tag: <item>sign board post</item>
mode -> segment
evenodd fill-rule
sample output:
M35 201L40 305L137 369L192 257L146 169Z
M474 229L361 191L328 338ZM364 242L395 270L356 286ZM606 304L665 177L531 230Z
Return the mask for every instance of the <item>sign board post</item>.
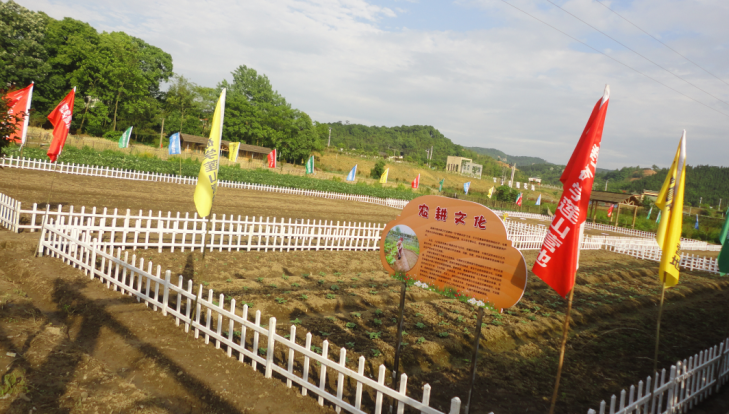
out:
M499 310L513 306L520 300L526 287L527 277L526 263L520 251L512 245L503 221L490 209L478 203L438 196L421 196L406 205L400 216L386 225L380 243L380 257L384 267L391 274L420 282L419 286L434 289L456 295L459 299L476 305L480 307L472 361L471 388L475 380L476 360L479 344L483 307L488 304ZM403 321L405 283L401 294L400 313L395 359L393 385L396 386Z

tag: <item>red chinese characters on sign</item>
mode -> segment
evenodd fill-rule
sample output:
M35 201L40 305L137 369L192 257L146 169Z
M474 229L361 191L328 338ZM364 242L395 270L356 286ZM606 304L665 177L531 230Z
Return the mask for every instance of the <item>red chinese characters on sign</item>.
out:
M485 230L486 228L486 220L483 215L479 215L474 218L474 227L475 227L481 230Z
M461 211L459 211L455 213L455 225L461 224L465 226L465 219L467 216L466 214Z
M436 209L435 220L445 222L447 219L447 209L445 208L441 208L439 205Z
M560 179L564 189L551 224L532 271L564 298L574 285L574 278L578 265L581 231L580 227L585 221L599 153L609 94L607 88L605 95L595 106L586 126L567 166Z
M419 205L419 216L427 219L429 216L429 208L427 205L423 204Z

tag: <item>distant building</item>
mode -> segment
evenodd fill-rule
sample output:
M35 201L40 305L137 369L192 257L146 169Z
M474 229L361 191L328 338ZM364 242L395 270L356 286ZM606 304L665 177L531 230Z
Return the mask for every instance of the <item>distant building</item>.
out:
M204 151L207 144L208 138L191 135L182 133L184 134L180 134L181 142L181 148L185 151ZM241 143L239 150L239 158L264 159L272 150L269 148L263 147ZM221 151L228 151L230 141L225 140L221 140Z
M642 194L641 195L641 200L647 198L653 202L655 202L656 201L659 194L659 192L658 191L646 190L644 189Z
M532 182L536 183L541 184L541 178L538 178L532 177L527 180L531 183Z
M454 172L475 177L477 178L481 178L483 167L482 165L473 163L472 159L464 158L465 157L447 156L446 171Z

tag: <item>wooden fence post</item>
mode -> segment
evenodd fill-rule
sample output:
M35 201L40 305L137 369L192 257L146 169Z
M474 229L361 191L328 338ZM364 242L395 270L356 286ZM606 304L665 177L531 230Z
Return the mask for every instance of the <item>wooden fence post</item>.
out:
M272 316L269 320L268 331L268 337L267 352L265 374L265 378L272 378L272 371L274 360L275 335L276 333L276 318Z

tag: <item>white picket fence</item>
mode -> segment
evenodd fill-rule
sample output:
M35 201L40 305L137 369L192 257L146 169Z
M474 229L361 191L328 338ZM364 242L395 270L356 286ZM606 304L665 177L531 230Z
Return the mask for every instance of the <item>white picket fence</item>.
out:
M649 413L654 414L686 412L721 388L729 379L729 338L720 344L681 361L671 366L668 378L666 378L666 369L662 370L659 379L657 374L652 378L648 376L645 382L640 381L637 386L631 386L628 392L621 390L619 404L616 395L611 396L609 408L604 400L600 403L599 414L640 414ZM597 414L596 410L590 409L587 414Z
M326 401L336 407L337 413L342 410L352 413L382 413L386 398L396 401L396 412L402 414L406 406L426 414L444 414L438 410L429 406L431 387L424 384L421 399L417 400L407 395L407 374L400 375L400 388L396 391L385 384L385 379L392 376L383 364L379 366L376 380L365 375L366 359L359 356L357 371L346 367L347 350L340 347L337 363L328 357L330 343L324 339L320 353L312 351L312 333L306 333L303 346L297 338L297 328L293 324L282 332L290 334L288 339L277 332L279 326L275 317L269 318L267 326L261 324L262 312L256 310L254 322L249 321L247 304L237 310L235 299L231 299L227 308L223 293L216 298L211 288L204 297L202 284L194 295L192 280L185 281L181 274L173 284L171 271L167 270L162 277L161 266L154 267L152 261L145 262L141 257L138 264L134 254L129 262L129 251L116 250L92 237L93 232L77 227L58 226L51 218L41 234L38 253L61 259L65 263L81 269L92 279L97 278L109 288L134 297L156 311L173 317L177 326L183 323L185 332L193 331L195 339L204 336L205 345L214 342L216 348L225 350L230 358L237 354L237 361L250 363L255 370L259 365L267 378L272 378L274 373L282 377L290 389L295 384L304 396L309 392L317 396L320 406ZM461 410L461 400L455 396L451 401L449 414L458 414ZM310 365L314 363L320 364L319 373ZM197 304L193 319L191 311L197 297Z
M197 185L197 177L183 177L175 175L136 171L76 164L57 163L57 165L46 160L41 160L13 157L0 158L0 167L18 168L78 175L145 181L161 182L190 185ZM231 188L315 197L348 201L356 201L380 205L399 209L403 209L409 201L405 200L386 198L312 190L308 190L259 184L225 181L220 180L219 186L225 188Z
M639 230L623 228L605 224L597 223L593 223L588 220L585 224L586 228L590 228L596 230L607 231L624 234L634 237L649 238L655 238L656 234L655 233Z
M95 207L88 211L83 207L77 211L72 205L64 211L60 205L54 210L40 210L35 203L30 210L23 210L20 202L0 193L0 225L16 232L23 230L35 231L41 229L43 217L47 216L60 226L90 231L100 244L130 249L147 249L154 248L161 252L165 249L186 251L203 248L203 239L208 222L195 214L183 213L140 211L133 215L129 209L122 213L115 209L111 212L105 208L99 212ZM208 236L205 246L210 251L240 251L343 250L352 251L379 250L379 243L384 226L376 223L346 223L298 219L284 219L227 215L213 215L209 222ZM587 250L605 249L643 259L660 261L661 252L654 240L609 236L585 236L580 249ZM520 250L539 250L547 231L547 226L532 225L505 219L508 237L514 247ZM719 268L717 259L683 253L681 266L690 270L700 270L717 273ZM682 241L682 250L690 250L683 245L705 250L700 241Z
M4 227L12 231L17 233L19 230L18 224L20 220L21 203L5 194L0 193L0 226Z
M43 218L47 215L57 226L82 229L88 232L102 245L109 245L126 249L145 249L156 248L160 253L164 249L185 251L203 248L203 237L207 234L206 248L210 251L238 251L345 250L352 251L379 250L380 236L384 226L376 223L344 223L322 220L286 219L225 215L221 217L213 214L209 221L187 212L182 215L179 211L173 216L171 212L164 214L159 210L156 215L151 211L134 214L128 209L122 214L116 209L109 211L105 208L99 212L95 207L88 211L83 207L77 211L70 205L65 212L60 205L56 210L39 210L35 203L32 210L21 210L18 202L0 193L0 223L13 231L26 230L35 231L41 229ZM25 217L24 224L20 223L20 217Z
M110 168L76 164L68 164L62 163L54 164L49 161L14 157L0 158L0 167L7 167L81 175L144 181L149 181L193 185L197 184L197 178ZM390 207L402 210L410 201L405 200L311 190L267 185L225 181L219 181L220 187L315 197L348 201L362 202ZM601 224L587 221L584 227L597 230L615 232L634 237L655 239L655 233ZM721 246L700 241L682 238L682 250L693 250L720 251ZM550 217L540 214L520 212L494 211L503 218L505 213L510 217L551 221ZM0 200L0 216L3 209L13 208ZM531 237L527 237L522 244L529 246L533 245ZM527 232L523 234L540 234L540 231ZM504 220L508 223L516 224L515 220ZM19 220L20 215L15 213L15 219ZM519 223L528 226L537 227L524 223ZM19 202L15 207L20 210ZM24 228L16 223L15 227Z
M656 247L652 247L632 244L621 244L617 245L605 245L606 250L628 255L641 259L660 262L662 255L662 250ZM679 266L688 270L697 270L715 273L719 273L718 263L718 259L681 252L680 254L681 260Z

